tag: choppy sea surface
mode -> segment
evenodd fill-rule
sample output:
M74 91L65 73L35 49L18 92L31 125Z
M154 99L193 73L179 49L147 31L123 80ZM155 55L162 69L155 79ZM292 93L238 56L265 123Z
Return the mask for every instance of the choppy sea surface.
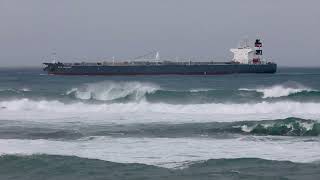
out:
M240 74L209 76L65 76L46 75L41 69L2 69L0 71L0 179L127 179L320 179L320 68L280 68L277 74Z

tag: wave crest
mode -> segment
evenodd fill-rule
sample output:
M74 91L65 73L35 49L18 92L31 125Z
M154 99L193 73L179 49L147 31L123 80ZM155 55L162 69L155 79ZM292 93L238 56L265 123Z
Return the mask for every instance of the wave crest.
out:
M235 104L221 103L173 105L174 104L156 103L150 103L146 101L123 103L86 103L82 102L64 103L60 101L48 101L44 100L38 101L27 99L17 99L19 100L0 101L0 111L2 119L33 119L31 120L53 118L62 121L69 117L73 117L78 120L82 118L95 119L100 121L113 122L157 122L161 121L170 122L198 122L223 121L267 119L273 118L297 117L311 119L315 119L319 117L320 113L319 111L320 103L303 102L292 102L288 101L282 102L272 102L250 103ZM133 112L136 116L131 116Z
M8 92L15 93L30 92L32 90L29 88L24 87L24 88L15 89L15 88L1 89L0 88L0 92L6 92L4 93Z
M238 128L243 132L251 134L260 135L270 135L291 136L318 136L320 133L320 124L316 121L312 120L308 120L296 118L286 118L288 119L278 120L273 120L257 122L240 122L243 124L239 126L234 126L234 128L238 129Z
M263 94L263 97L261 98L274 98L287 96L303 92L311 92L318 91L313 89L297 83L292 84L288 83L287 83L280 85L276 85L268 87L263 87L251 89L249 88L241 88L238 90L247 91L255 91Z
M103 81L105 82L92 83L84 84L83 86L71 89L72 90L67 91L66 95L74 95L76 98L84 100L92 99L96 100L109 101L128 97L134 100L140 100L144 98L146 94L155 92L155 91L160 89L161 88L157 85L149 83L133 82L123 82Z

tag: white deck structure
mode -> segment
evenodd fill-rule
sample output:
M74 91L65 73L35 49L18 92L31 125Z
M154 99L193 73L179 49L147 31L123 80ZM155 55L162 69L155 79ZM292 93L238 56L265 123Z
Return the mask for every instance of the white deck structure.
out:
M254 50L250 47L246 46L248 47L243 47L230 49L231 52L234 53L233 61L236 62L240 63L241 64L248 64L252 63L252 60L254 56Z

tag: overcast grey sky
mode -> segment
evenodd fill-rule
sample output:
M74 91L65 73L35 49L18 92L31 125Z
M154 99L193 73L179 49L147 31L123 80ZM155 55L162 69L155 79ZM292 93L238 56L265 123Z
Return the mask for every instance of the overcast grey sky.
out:
M41 58L48 55L54 50L67 61L77 58L97 59L103 57L133 57L143 54L148 50L155 49L159 50L163 56L211 56L223 60L231 56L229 49L236 46L243 37L255 38L260 35L264 41L264 54L275 61L280 65L303 66L320 66L320 61L318 53L320 49L320 0L181 0L0 0L0 66L9 66L38 65L43 62Z

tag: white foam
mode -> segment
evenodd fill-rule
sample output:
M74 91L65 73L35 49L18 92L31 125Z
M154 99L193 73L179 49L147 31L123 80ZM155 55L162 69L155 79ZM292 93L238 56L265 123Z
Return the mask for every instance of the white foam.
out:
M254 89L245 88L241 88L238 90L249 91L254 91L258 92L263 93L263 98L279 97L288 96L292 94L293 94L306 91L306 92L315 91L312 89L307 87L301 86L303 85L298 85L295 87L287 87L284 85L274 85L276 86L266 87L262 87Z
M123 138L97 137L71 141L34 140L0 139L0 154L37 154L72 155L87 158L91 158L124 163L141 163L166 167L174 167L182 165L187 162L211 159L230 158L244 158L253 157L274 160L287 160L297 162L308 162L320 160L320 143L316 141L311 141L295 140L291 138L285 138L276 140L262 137L250 138L224 139L198 138Z
M299 123L299 127L303 127L304 128L308 131L312 130L314 126L314 122L297 122ZM249 133L250 132L257 127L257 125L249 126L246 125L242 125L241 128L242 131L245 132ZM264 127L265 128L273 127L276 124L274 123L268 123L264 124L258 124ZM295 125L291 123L287 123L289 124L284 124L287 128L294 129L296 129Z
M134 97L134 100L140 100L144 98L146 93L151 93L161 88L157 85L149 83L133 82L121 82L105 81L103 82L93 83L89 83L84 85L80 87L73 88L67 92L68 95L74 93L76 98L87 100L88 99L105 100L103 101L110 100L114 100L120 98L126 97L130 95Z
M10 88L6 89L0 89L0 92L4 92L9 91L19 93L19 90L14 89Z
M320 103L308 102L289 102L291 101L275 102L247 103L241 104L226 104L218 103L177 105L161 103L151 103L144 101L125 103L116 103L92 104L80 102L74 103L65 103L58 101L45 101L47 100L38 101L27 99L20 99L18 100L0 101L0 111L1 115L0 119L11 120L48 120L53 119L59 121L73 120L78 121L99 121L117 123L131 123L154 122L170 122L174 123L189 122L231 121L255 120L270 119L275 119L291 117L298 117L308 119L318 119L320 116Z
M300 124L300 126L304 127L307 131L312 130L314 126L314 123L309 123L305 122L301 123L303 122L298 123Z
M22 88L18 90L25 92L30 92L32 90L29 88Z
M216 89L214 89L201 88L197 89L191 89L188 91L193 92L205 92L214 90Z
M242 131L245 132L249 133L250 132L254 129L255 126L249 127L246 125L242 125L241 128Z
M32 90L29 88L27 88L23 87L25 88L16 89L12 88L4 89L0 89L0 92L7 91L9 91L17 93L24 92L28 92Z

